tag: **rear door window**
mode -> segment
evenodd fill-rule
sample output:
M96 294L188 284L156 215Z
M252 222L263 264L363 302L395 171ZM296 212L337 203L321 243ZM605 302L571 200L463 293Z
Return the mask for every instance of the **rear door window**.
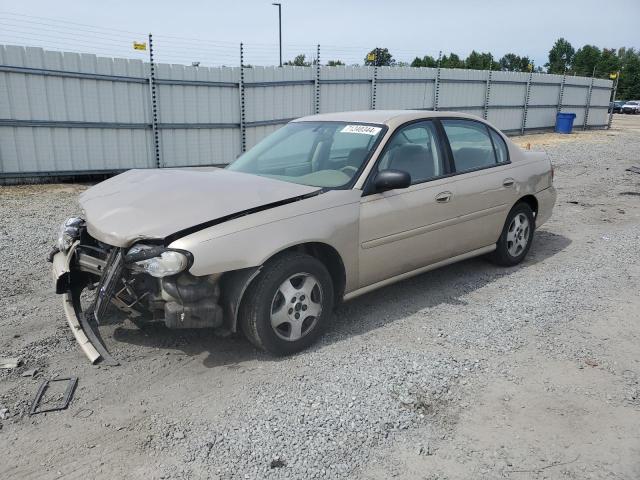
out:
M509 162L508 150L506 144L504 140L497 132L492 129L489 129L493 143L497 159L497 163L502 164Z
M493 166L497 164L496 153L487 127L482 123L470 120L454 120L441 120L452 151L455 167L457 172L464 172Z

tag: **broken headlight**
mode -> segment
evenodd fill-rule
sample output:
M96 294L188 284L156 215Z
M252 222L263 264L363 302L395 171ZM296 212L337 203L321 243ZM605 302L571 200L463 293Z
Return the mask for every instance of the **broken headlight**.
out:
M145 272L154 277L160 278L177 274L187 269L193 261L190 253L182 250L167 249L165 247L137 244L130 248L125 257L125 262L132 270L140 272Z
M84 219L77 217L68 218L60 227L58 234L57 246L59 251L65 252L69 250L75 240L79 238L81 229L84 225Z

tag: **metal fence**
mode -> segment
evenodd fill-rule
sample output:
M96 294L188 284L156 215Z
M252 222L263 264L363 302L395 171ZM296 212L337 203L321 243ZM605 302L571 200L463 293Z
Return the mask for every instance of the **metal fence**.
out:
M485 118L508 134L552 128L558 111L576 113L575 127L582 128L606 128L612 82L608 80L557 75L438 68L321 66L319 62L309 67L196 67L168 64L151 64L138 60L99 57L92 54L63 53L28 47L0 46L0 178L51 175L57 176L118 171L132 168L196 166L228 163L268 134L294 118L315 113L369 109L416 109L461 111Z

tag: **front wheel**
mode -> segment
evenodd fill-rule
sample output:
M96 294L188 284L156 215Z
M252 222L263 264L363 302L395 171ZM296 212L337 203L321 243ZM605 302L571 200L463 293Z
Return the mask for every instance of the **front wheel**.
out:
M518 203L510 211L497 244L496 249L489 257L494 263L504 266L513 266L519 264L525 257L528 252L532 242L535 226L535 219L531 207L525 203Z
M239 314L240 326L245 335L256 347L276 355L292 354L308 347L317 340L332 314L334 292L331 278L325 266L314 257L298 252L289 252L279 255L265 264L261 272L245 293Z

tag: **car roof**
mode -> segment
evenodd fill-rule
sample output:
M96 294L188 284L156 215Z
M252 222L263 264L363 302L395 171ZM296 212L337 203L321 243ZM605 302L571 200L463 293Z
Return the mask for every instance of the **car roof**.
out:
M294 122L319 121L330 121L379 124L394 127L411 120L426 118L449 117L483 120L476 116L457 112L422 110L363 110L361 111L351 111L320 114L312 115L296 119Z

